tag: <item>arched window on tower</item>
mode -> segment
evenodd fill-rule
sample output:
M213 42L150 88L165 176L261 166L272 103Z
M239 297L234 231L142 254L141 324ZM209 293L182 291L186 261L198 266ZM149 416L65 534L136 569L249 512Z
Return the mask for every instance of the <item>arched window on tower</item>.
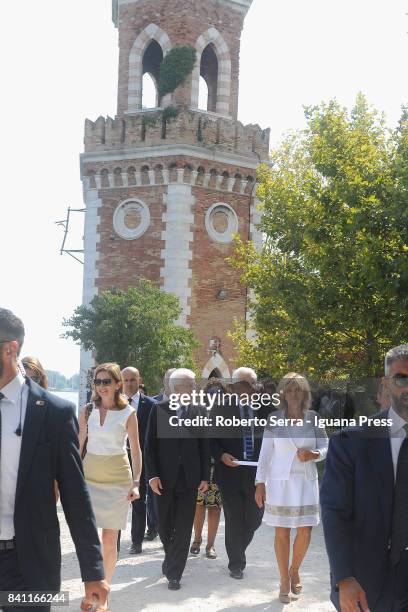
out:
M152 40L146 49L143 58L143 72L142 95L142 108L155 108L159 105L158 92L158 81L160 66L163 60L163 52L161 46L154 40Z
M198 107L200 110L204 110L207 111L208 109L208 88L207 84L205 80L202 76L200 76L199 83L199 100Z
M218 59L213 44L210 43L204 50L201 57L200 74L199 103L199 108L205 110L212 112L216 112L217 108L217 96L218 74Z

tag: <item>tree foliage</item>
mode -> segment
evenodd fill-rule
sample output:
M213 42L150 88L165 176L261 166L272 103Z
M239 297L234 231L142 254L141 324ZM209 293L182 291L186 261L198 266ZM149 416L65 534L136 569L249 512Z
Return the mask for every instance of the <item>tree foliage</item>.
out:
M65 338L71 338L86 349L94 352L96 363L117 362L121 367L132 366L139 369L149 392L161 389L164 372L171 367L194 367L192 352L197 345L192 332L175 323L181 312L181 308L177 297L163 292L146 279L140 279L137 286L126 291L115 289L102 292L93 298L90 306L79 306L71 318L64 320L63 325L72 329L65 333Z
M238 241L236 265L254 294L252 325L258 336L244 340L241 329L234 334L243 361L276 376L290 369L317 376L364 377L381 375L384 353L392 346L408 341L408 112L405 108L398 128L392 132L385 127L384 119L368 105L361 93L350 113L335 101L306 109L307 127L304 131L289 135L272 154L272 166L260 168L258 193L263 213L260 228L265 238L261 252L257 253L251 245Z

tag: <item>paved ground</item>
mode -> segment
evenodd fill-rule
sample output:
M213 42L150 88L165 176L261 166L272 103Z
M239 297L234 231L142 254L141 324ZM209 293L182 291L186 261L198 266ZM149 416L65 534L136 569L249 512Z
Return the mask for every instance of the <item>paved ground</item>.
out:
M224 526L223 521L220 526L216 547L219 559L209 560L201 553L199 557L190 557L183 577L181 590L173 593L167 589L167 581L161 576L161 564L164 556L159 540L145 544L143 555L137 556L127 556L130 537L130 524L122 539L122 548L115 575L110 601L110 612L166 612L170 611L189 612L232 612L243 610L250 612L267 612L290 611L323 612L335 610L329 600L328 563L324 547L321 527L314 529L312 543L301 574L305 592L289 605L283 605L278 600L278 575L273 549L273 530L263 525L257 532L248 552L248 562L244 580L236 581L230 578L226 566L226 555L224 545ZM60 507L63 554L63 590L70 590L70 611L78 610L82 594L82 584L79 578L79 568L70 536ZM67 608L53 608L61 612Z

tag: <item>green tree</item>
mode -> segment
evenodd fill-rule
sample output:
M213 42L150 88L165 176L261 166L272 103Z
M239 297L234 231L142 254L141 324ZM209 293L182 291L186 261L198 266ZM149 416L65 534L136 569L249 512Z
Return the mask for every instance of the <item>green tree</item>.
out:
M86 349L94 351L96 363L117 362L121 367L132 366L139 368L149 392L161 389L163 376L166 369L179 366L194 368L192 352L197 345L192 331L179 326L175 322L182 311L178 300L174 295L165 293L146 280L142 278L136 287L123 291L115 289L102 292L93 298L90 306L79 306L71 318L64 320L63 325L71 329L64 334L65 338L71 338Z
M272 166L260 168L258 194L263 212L260 228L265 238L261 252L257 253L251 245L238 241L235 264L242 273L242 280L254 291L252 326L257 335L248 341L239 328L233 333L243 361L277 377L290 369L317 376L328 375L335 377L367 377L381 375L384 355L391 346L408 341L408 111L404 109L399 128L393 132L386 128L382 117L368 105L361 93L350 113L335 101L306 109L307 127L304 131L289 135L272 154Z

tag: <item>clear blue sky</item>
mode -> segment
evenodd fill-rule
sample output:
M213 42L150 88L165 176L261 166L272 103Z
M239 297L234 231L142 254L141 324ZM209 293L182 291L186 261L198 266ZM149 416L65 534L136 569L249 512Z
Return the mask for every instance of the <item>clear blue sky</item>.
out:
M37 355L48 369L56 369L69 376L79 369L79 350L72 342L60 339L62 318L70 315L81 301L82 267L67 256L59 256L62 233L53 223L64 217L67 206L82 207L82 197L78 157L82 147L84 119L115 114L117 79L117 32L111 23L111 0L33 0L29 2L4 2L2 8L2 32L0 38L3 74L2 117L2 188L0 254L2 264L0 304L17 312L26 324L27 338L23 353ZM363 91L372 103L386 112L390 125L396 125L402 103L407 102L408 0L346 0L337 3L330 0L255 0L247 18L242 39L240 101L240 119L245 123L255 123L272 128L272 142L278 142L284 131L304 126L302 106L335 97L344 104L351 105L358 91ZM73 248L81 246L80 215L71 242Z

